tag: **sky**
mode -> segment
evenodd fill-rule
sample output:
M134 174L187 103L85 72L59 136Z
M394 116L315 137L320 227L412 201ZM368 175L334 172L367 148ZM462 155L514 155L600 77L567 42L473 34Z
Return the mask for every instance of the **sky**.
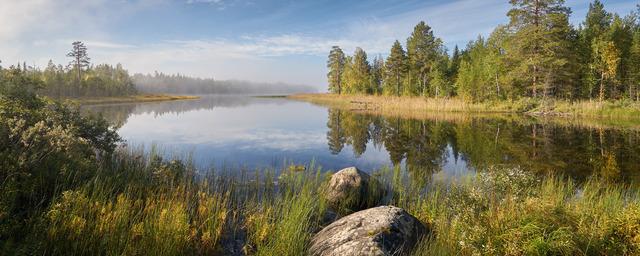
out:
M435 35L443 39L450 51L456 45L463 46L480 35L488 35L497 25L507 23L506 12L511 8L507 0L370 0L366 1L344 0L32 0L0 0L0 58L3 66L24 61L29 65L45 66L50 59L57 63L69 63L66 55L73 41L84 41L93 63L122 63L131 73L150 73L155 71L218 79L235 79L264 82L280 82L315 86L320 89L326 86L326 57L332 45L340 45L350 55L356 47L362 47L370 57L387 54L394 40L404 43L418 21L424 21L433 28ZM625 15L636 9L639 0L602 0L607 10ZM584 19L590 0L567 0L566 4L572 9L571 23L577 25Z

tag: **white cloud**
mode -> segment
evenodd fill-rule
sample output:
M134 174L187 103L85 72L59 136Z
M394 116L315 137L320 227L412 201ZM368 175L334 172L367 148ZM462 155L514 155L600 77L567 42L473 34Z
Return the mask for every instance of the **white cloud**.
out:
M190 75L228 79L234 78L272 82L304 83L321 86L326 83L324 59L332 45L339 45L348 53L352 53L356 47L362 47L370 56L387 53L394 40L399 40L403 45L415 25L422 19L432 26L437 36L442 37L449 47L456 43L462 47L466 42L476 38L479 34L488 35L497 24L507 22L506 11L511 7L503 0L467 0L453 1L442 4L432 4L418 9L383 17L367 16L320 31L309 31L304 33L248 35L237 38L176 38L172 40L149 43L133 43L126 40L117 40L108 32L111 25L149 7L168 3L170 0L0 0L0 55L0 59L7 64L24 60L42 66L50 59L60 63L67 63L65 55L72 41L79 40L84 41L94 62L122 63L133 72L151 72L155 70L172 73L178 72ZM234 4L236 0L183 0L185 4L208 4L222 6ZM624 3L604 4L614 11L624 13L633 9L634 3L630 1ZM574 19L583 20L583 10L588 6L588 0L568 0L568 6L584 6Z

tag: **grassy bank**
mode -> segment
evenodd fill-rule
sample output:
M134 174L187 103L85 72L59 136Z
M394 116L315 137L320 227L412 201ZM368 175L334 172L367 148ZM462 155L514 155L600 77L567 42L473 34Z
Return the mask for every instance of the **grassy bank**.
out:
M156 155L143 155L121 151L110 160L110 168L100 168L87 183L62 191L42 213L29 220L27 239L4 249L15 250L33 250L46 254L65 254L72 252L79 254L138 255L148 254L159 255L209 254L224 255L239 251L252 255L305 255L312 234L323 227L322 217L327 211L323 197L323 189L329 177L318 168L308 167L305 172L295 168L283 170L279 176L273 171L213 173L198 179L193 168L181 161L164 161ZM433 227L434 235L425 238L414 251L413 255L637 255L640 251L640 192L627 186L615 184L596 177L581 186L560 177L539 177L518 169L491 168L478 174L451 180L436 177L425 182L399 170L385 169L374 172L374 176L389 186L393 194L390 204L402 207L425 223Z
M195 96L176 95L158 94L140 94L138 95L123 96L113 97L92 97L72 98L66 99L85 105L109 104L128 103L152 102L163 101L186 100L198 99L201 97Z
M154 151L147 153L119 147L120 138L103 118L80 115L77 109L43 99L22 90L20 86L0 95L0 175L0 255L239 255L306 255L311 237L326 224L322 219L328 211L324 197L330 174L310 164L304 168L297 166L281 170L225 170L209 171L197 170L189 159L169 159ZM388 204L404 208L434 230L433 234L424 238L412 254L419 255L640 255L640 193L636 187L597 176L580 185L567 178L535 175L526 170L491 167L472 175L455 178L431 173L440 170L398 169L367 170L390 189Z
M616 102L598 102L592 101L572 102L555 100L546 102L527 98L514 101L503 101L476 103L471 103L455 98L444 98L440 99L419 97L406 97L359 95L313 94L300 94L289 96L289 98L306 101L331 107L391 115L402 115L406 116L419 115L425 111L438 112L491 113L521 113L539 116L559 116L624 119L640 120L640 103L620 101Z

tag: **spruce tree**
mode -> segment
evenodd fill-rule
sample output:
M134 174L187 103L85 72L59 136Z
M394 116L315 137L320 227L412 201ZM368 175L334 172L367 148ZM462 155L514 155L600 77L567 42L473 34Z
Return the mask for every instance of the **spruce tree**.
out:
M407 72L407 58L403 49L400 43L396 40L393 45L390 53L385 63L385 82L384 90L385 94L390 95L396 94L395 95L399 96L402 90L401 85L403 84L406 72Z
M384 78L384 59L379 55L374 58L371 68L371 93L374 94L378 94L382 92L382 85Z

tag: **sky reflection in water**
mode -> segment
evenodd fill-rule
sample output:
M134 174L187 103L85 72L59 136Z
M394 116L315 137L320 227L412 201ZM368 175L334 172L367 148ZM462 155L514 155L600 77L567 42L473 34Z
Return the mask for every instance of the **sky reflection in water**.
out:
M285 161L305 165L313 160L324 169L336 170L353 165L368 171L388 166L398 166L426 173L438 172L446 176L463 174L496 165L505 166L518 166L524 169L541 172L559 172L574 177L587 177L593 173L614 178L637 179L640 166L640 132L636 129L610 127L594 124L589 125L541 120L533 118L504 116L485 118L472 115L418 120L353 113L280 98L265 98L218 96L206 96L198 100L135 104L104 105L85 107L89 111L101 113L119 127L118 133L133 147L143 146L148 151L154 144L168 155L191 153L197 166L202 168L231 169L281 168Z

